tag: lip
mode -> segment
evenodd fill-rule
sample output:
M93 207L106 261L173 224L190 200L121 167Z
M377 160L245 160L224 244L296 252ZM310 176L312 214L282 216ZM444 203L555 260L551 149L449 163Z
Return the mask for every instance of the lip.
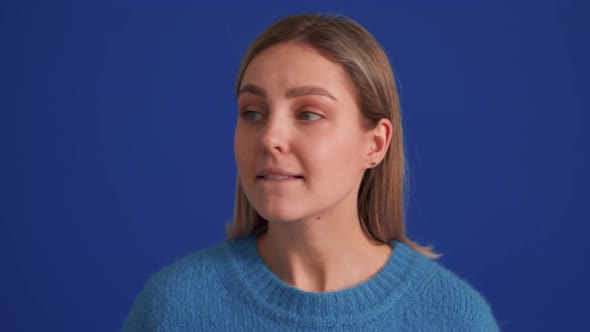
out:
M300 175L293 172L288 171L284 169L276 167L268 167L270 168L265 168L257 173L256 176L258 178L264 177L270 175L279 175L293 177L293 180L302 178L304 177Z

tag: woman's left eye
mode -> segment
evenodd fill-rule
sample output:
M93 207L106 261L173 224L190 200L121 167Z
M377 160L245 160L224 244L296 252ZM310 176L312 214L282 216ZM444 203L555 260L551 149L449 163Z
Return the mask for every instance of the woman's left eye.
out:
M242 111L240 115L245 119L249 121L256 121L260 119L260 118L258 117L262 115L258 112L249 110Z
M319 114L313 112L307 111L303 111L305 112L301 112L300 114L303 119L307 121L313 121L322 118Z

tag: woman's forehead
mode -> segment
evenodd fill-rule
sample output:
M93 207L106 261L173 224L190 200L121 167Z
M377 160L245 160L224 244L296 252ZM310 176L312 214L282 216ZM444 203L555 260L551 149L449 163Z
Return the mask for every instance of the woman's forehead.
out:
M337 95L354 94L354 87L348 75L342 66L328 59L311 47L291 42L276 45L265 50L254 57L246 69L240 87L240 91L251 86L257 87L259 90L280 92L289 95L300 95L312 92L329 96L333 99L339 99Z

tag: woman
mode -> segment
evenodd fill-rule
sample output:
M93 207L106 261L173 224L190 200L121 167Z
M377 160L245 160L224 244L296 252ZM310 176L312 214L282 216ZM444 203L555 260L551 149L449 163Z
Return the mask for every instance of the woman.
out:
M399 104L391 68L384 52L368 32L353 21L341 17L314 15L297 15L277 21L255 40L244 57L237 77L238 117L235 135L235 150L238 172L234 221L229 230L228 240L178 261L152 276L138 297L126 321L124 331L287 331L318 330L351 331L360 330L431 331L498 331L488 303L477 291L433 260L436 256L431 249L412 242L405 235L403 219L404 160L403 139Z

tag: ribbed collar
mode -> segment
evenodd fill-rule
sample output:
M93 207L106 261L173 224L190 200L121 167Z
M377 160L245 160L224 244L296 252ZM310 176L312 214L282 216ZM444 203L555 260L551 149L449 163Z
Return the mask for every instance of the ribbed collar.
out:
M227 242L230 256L230 265L233 270L231 279L235 283L236 289L244 295L247 301L261 308L263 312L307 326L322 326L345 325L371 319L381 314L402 298L407 290L416 287L416 283L424 279L428 264L424 263L429 260L399 241L392 241L392 253L384 267L368 281L348 289L332 292L319 293L302 291L286 284L281 280L266 266L257 250L255 235Z

